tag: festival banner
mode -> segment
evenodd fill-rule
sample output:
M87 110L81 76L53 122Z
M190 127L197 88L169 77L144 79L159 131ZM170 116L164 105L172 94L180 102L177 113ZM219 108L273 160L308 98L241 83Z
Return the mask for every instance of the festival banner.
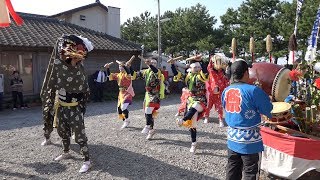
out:
M297 0L297 5L296 14L296 18L294 32L295 36L297 33L298 22L300 15L301 17L301 10L304 0Z
M312 30L311 35L308 40L308 46L307 51L305 56L305 60L310 61L315 59L315 54L317 46L317 38L319 29L320 21L320 4L319 6Z

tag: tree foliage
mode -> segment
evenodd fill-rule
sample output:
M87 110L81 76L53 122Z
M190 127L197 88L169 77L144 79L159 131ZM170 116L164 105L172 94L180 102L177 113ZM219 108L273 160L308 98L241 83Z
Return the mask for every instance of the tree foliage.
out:
M181 52L188 54L193 51L202 51L210 49L213 47L213 26L216 22L216 19L208 13L206 7L200 4L197 4L188 8L179 8L173 12L168 10L160 19L164 19L169 18L170 20L165 22L161 22L161 41L162 51L171 54ZM131 41L145 45L148 50L157 50L157 16L152 17L149 12L145 12L138 17L134 17L132 20L128 19L122 26L122 38Z
M247 0L242 3L238 9L229 8L225 14L221 18L222 24L221 28L225 31L228 37L234 37L237 39L239 48L245 48L248 53L249 39L251 35L255 38L256 52L261 56L265 55L266 47L264 39L269 33L273 39L273 48L272 52L276 57L282 56L288 53L288 42L290 36L294 31L296 12L296 0L292 2L276 0ZM301 13L302 15L298 23L298 32L297 36L300 47L300 50L306 47L306 42L311 33L312 27L320 1L320 0L305 0ZM230 48L231 41L225 42L224 47L229 46Z
M169 18L171 20L161 23L161 36L162 50L168 54L183 53L188 54L193 51L210 51L214 48L220 48L228 55L233 37L237 38L238 53L244 49L244 53L249 51L249 40L252 35L255 40L255 51L258 57L267 55L265 38L269 33L273 39L273 48L272 52L273 56L279 57L288 53L288 46L289 38L294 30L297 4L296 0L291 1L275 0L246 0L237 8L228 8L225 14L220 17L222 25L218 28L213 28L216 22L215 17L211 16L205 6L198 4L189 8L179 8L174 11L167 11L161 17L161 19ZM142 44L149 50L157 50L157 32L158 28L157 23L157 16L151 16L151 12L143 12L140 16L129 19L122 26L122 37L127 40ZM298 32L297 37L299 50L304 50L307 46L307 40L311 33L312 28L320 2L320 0L304 0L298 25Z

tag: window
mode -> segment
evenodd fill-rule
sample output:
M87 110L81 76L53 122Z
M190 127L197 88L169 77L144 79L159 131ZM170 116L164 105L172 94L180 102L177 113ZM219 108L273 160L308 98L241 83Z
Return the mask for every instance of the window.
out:
M86 21L84 20L86 20L86 16L84 15L80 15L80 20Z
M23 87L24 94L33 94L33 83L32 54L30 53L10 53L2 52L4 53L0 53L0 74L3 74L4 78L4 93L7 95L11 93L10 82L10 81L12 77L12 72L16 70L20 72L20 75L23 81L24 82Z

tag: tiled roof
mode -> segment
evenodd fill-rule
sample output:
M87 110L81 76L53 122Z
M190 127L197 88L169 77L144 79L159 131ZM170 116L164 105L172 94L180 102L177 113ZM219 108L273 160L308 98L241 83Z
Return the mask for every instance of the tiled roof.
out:
M0 46L23 47L36 47L40 48L47 47L53 47L57 39L64 34L74 34L81 35L89 39L94 45L95 50L120 51L141 51L140 45L124 40L102 33L85 28L53 18L45 16L32 14L23 13L19 13L24 21L24 24L21 26L17 26L13 21L10 26L11 27L0 28Z
M59 13L51 16L52 17L57 17L63 15L72 14L79 11L91 8L92 7L100 7L108 12L108 8L106 6L99 2L94 2L96 3L93 3L83 6L73 9Z

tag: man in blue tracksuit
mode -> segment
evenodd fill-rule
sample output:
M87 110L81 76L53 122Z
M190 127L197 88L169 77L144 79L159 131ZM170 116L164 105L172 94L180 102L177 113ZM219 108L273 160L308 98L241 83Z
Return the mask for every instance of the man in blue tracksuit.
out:
M245 61L240 59L229 65L227 74L231 74L231 85L225 89L222 95L222 102L225 112L225 119L228 126L228 139L227 143L228 147L228 162L226 172L227 172L226 179L229 180L241 180L243 171L244 180L255 180L259 170L259 154L263 149L263 145L259 127L258 127L261 122L261 114L265 115L271 119L271 111L273 107L267 94L261 89L253 85L248 84L249 76L248 69L248 65Z

